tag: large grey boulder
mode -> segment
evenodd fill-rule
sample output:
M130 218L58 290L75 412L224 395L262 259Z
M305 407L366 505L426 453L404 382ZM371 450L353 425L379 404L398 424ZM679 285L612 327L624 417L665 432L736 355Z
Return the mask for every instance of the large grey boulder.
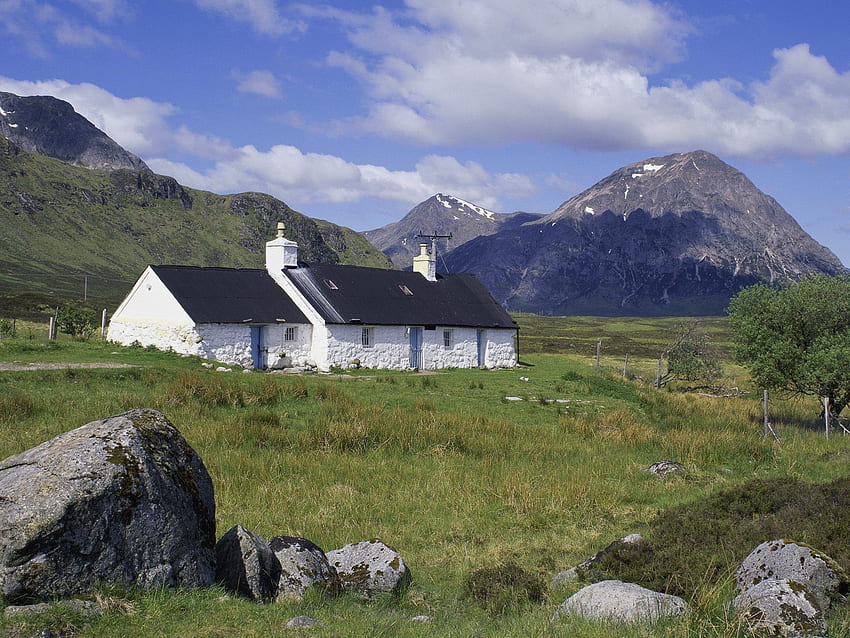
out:
M96 582L119 582L138 587L177 586L193 589L214 583L215 508L212 483L201 459L162 414L152 409L139 409L82 426L0 463L0 594L8 599L64 597L90 590Z
M613 621L626 623L639 622L653 622L665 617L683 615L687 609L686 601L676 596L656 592L635 584L614 580L606 580L586 586L565 600L557 609L554 616L554 620L570 615L593 620Z
M743 591L767 579L786 579L799 583L808 589L824 612L828 611L834 601L841 599L848 590L847 576L838 564L828 556L810 547L787 540L778 539L765 542L756 547L744 560L736 571L734 576L738 590Z
M732 601L732 607L744 616L751 628L761 634L791 638L797 638L826 635L827 628L823 613L814 596L802 584L786 579L765 579L747 588Z
M215 546L216 560L216 580L228 590L250 600L265 602L275 599L281 571L280 564L268 544L261 536L237 524L227 532Z
M278 536L269 540L269 546L280 564L280 573L277 590L277 599L300 600L307 590L314 587L334 595L340 590L340 582L335 568L331 566L323 550L309 540L300 537Z
M328 562L337 570L343 589L368 597L383 593L399 593L410 583L411 573L399 553L376 538L345 546L327 553Z

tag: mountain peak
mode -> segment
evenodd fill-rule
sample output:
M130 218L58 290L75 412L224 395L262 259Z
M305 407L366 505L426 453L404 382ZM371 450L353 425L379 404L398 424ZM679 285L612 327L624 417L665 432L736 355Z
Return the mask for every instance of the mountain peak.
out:
M419 233L431 233L452 236L450 240L441 239L438 246L441 255L481 235L491 235L508 226L512 226L536 219L540 216L524 213L502 214L487 209L453 195L437 193L414 207L399 221L370 231L366 231L362 234L376 247L387 255L398 268L410 267L412 258L418 253Z
M754 283L793 280L808 272L835 274L847 272L835 255L812 239L774 199L758 189L743 173L706 151L696 151L649 158L624 166L562 204L554 212L532 223L506 230L459 247L445 257L450 270L476 273L499 301L513 309L555 314L683 315L723 313L730 297L743 287Z
M10 93L0 92L0 134L26 151L54 158L70 164L87 168L103 170L129 169L146 171L150 170L140 158L124 149L75 110L69 103L50 96L37 96L21 97Z

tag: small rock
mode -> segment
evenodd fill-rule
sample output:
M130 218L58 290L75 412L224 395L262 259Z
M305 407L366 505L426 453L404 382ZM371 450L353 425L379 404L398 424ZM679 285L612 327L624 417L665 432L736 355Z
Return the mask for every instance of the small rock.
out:
M276 597L281 568L279 562L267 543L258 535L238 525L229 530L218 542L215 547L216 559L216 580L228 590L250 600L261 601L270 601Z
M804 585L787 579L766 579L746 589L732 601L732 607L738 610L749 622L751 628L772 636L782 636L788 638L800 638L814 636L826 636L827 628L823 614L815 598Z
M680 463L668 460L656 462L651 464L645 471L649 472L658 476L665 476L669 474L682 474L687 472L686 468Z
M287 599L300 600L308 589L316 587L330 594L336 594L341 586L336 570L329 563L324 551L309 540L297 537L278 536L269 540L269 547L276 557L281 567L277 593L278 600Z
M253 373L254 370L250 368L246 368L242 370L243 375L244 374L249 374Z
M212 363L207 362L203 362L202 361L201 366L208 369L212 369L214 366L214 364Z
M325 623L311 617L304 615L291 618L286 624L286 628L295 629L305 629L315 627L324 626Z
M417 622L426 623L431 622L431 617L428 615L419 615L412 617L410 620L413 622Z
M635 622L653 622L667 616L682 616L687 608L686 602L679 597L652 591L636 584L613 580L606 580L586 586L564 601L556 611L553 621L570 614L592 620L603 620L628 623Z
M231 372L231 369L228 368L223 366L219 366L214 369L218 372Z
M520 401L524 400L520 397L514 396L507 396L503 398L508 401Z
M398 593L410 583L411 575L401 556L392 548L377 539L344 546L345 547L327 553L328 560L338 573L344 590L354 592L367 597L382 593Z

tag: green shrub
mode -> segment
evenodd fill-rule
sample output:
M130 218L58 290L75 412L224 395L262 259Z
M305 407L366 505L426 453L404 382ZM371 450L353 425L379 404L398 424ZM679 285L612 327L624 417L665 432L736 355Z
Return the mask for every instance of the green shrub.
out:
M505 565L477 569L469 572L465 578L463 588L463 597L474 601L483 607L493 616L499 616L517 610L529 602L540 602L544 595L544 585L540 578L515 564L510 563Z
M846 572L850 566L850 549L844 540L850 535L850 477L822 485L810 484L791 478L753 480L735 488L718 493L702 501L670 508L660 513L650 522L643 547L627 547L606 555L588 577L593 580L612 578L638 583L648 588L682 596L692 596L701 585L730 573L758 544L771 539L786 538L807 544L831 556Z

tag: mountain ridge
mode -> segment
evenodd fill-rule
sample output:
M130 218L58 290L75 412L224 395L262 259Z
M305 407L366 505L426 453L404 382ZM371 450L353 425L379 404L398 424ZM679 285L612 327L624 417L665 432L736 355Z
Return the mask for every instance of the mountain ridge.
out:
M843 273L848 271L833 253L813 240L775 200L757 189L745 175L708 152L696 151L651 158L622 167L559 206L554 212L522 226L470 241L445 255L450 270L474 272L499 300L513 310L527 310L545 314L662 315L723 314L730 297L747 284L795 279L807 272Z
M256 193L221 195L182 186L172 178L144 170L121 169L106 171L81 168L44 155L29 152L0 136L0 307L12 312L31 311L39 303L51 303L68 298L82 298L84 289L96 302L115 307L147 264L172 264L263 268L265 242L272 238L277 221L286 222L287 236L299 243L301 260L325 263L352 263L390 268L390 261L355 231L303 215L268 194Z

